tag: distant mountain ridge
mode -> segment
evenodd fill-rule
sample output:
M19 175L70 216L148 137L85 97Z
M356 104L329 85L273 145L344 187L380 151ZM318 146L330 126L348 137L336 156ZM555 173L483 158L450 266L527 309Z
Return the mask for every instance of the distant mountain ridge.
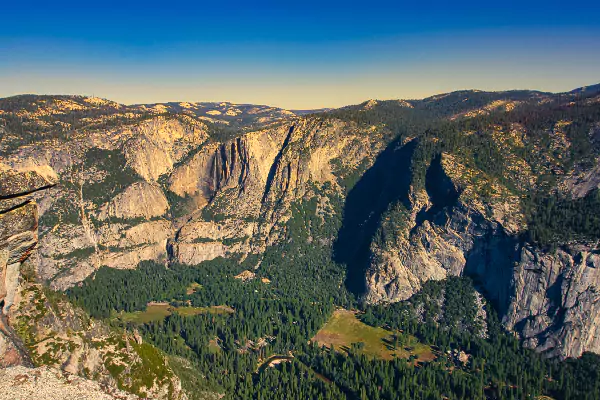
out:
M596 85L591 85L582 87L575 89L568 93L574 93L586 95L592 95L600 93L600 84L594 84Z
M36 99L44 101L51 99L69 99L79 103L83 100L86 106L108 107L123 110L143 110L155 113L169 112L174 113L181 113L201 117L207 121L240 126L257 123L272 122L278 118L284 118L294 115L298 116L333 111L337 108L301 109L292 109L288 110L278 107L248 103L216 102L171 102L143 103L127 105L101 98L75 95L53 95L21 94L0 99L1 106L0 110L5 110L12 107L16 104L36 103ZM343 106L337 109L360 107L373 102L399 102L407 106L414 106L418 104L426 104L442 100L455 99L466 96L484 98L488 100L508 98L515 100L536 96L545 97L555 95L570 95L575 94L592 96L600 92L600 83L581 87L565 92L547 92L532 90L485 91L475 89L469 90L460 90L431 96L421 99L397 99L383 100L373 99L354 105Z

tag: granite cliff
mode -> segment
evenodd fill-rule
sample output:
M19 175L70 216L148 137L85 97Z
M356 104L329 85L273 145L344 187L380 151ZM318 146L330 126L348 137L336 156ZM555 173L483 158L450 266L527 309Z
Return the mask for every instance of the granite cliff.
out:
M32 201L31 196L34 192L46 189L54 185L53 181L34 170L16 171L0 164L0 304L2 308L0 315L0 365L4 367L18 365L33 366L32 362L21 340L11 326L10 321L14 314L14 305L19 302L22 287L21 282L22 269L32 269L29 258L37 243L37 205Z
M380 139L389 133L375 126L365 132L355 123L292 117L252 130L250 125L233 137L223 136L217 128L185 113L166 116L150 114L125 117L128 122L106 129L96 129L106 117L88 118L84 123L87 127L65 133L45 132L41 126L38 143L18 147L5 161L13 167L30 166L52 170L59 176L59 186L38 197L40 205L40 277L53 288L63 290L81 281L103 265L116 268L135 268L140 261L155 260L193 264L223 256L257 254L278 241L283 227L290 216L290 204L296 200L314 196L314 187L329 183L332 193L342 193L333 170L332 159L347 173L370 162L386 141ZM64 103L57 100L30 112L32 123L38 123L37 114L62 115Z
M441 131L393 143L382 153L349 194L346 203L347 218L338 240L338 253L341 261L347 264L357 290L370 303L404 301L420 290L423 283L431 279L438 280L452 275L473 277L481 292L496 306L505 327L519 335L525 345L551 356L576 357L587 351L598 351L599 322L597 314L599 249L597 233L579 235L574 232L590 223L597 211L598 114L596 97L584 100L590 117L585 123L573 120L583 109L575 102L544 114L546 128L542 130L538 120L535 133L520 117L492 120L469 130L462 125L452 129L449 134ZM567 207L554 207L554 200L543 202L531 199L537 196L549 196ZM573 212L584 197L592 205L577 214ZM581 139L587 159L581 158L573 148ZM471 113L460 116L470 125ZM537 232L549 237L548 241L541 240ZM580 123L576 133L568 128Z
M153 398L176 399L187 398L181 388L181 383L171 369L165 356L152 346L143 342L140 336L114 329L99 321L95 321L61 295L49 290L39 282L35 258L38 241L38 206L33 198L34 194L47 190L56 185L57 178L48 168L12 169L0 164L0 302L2 309L0 316L0 367L11 368L1 374L5 376L3 393L12 393L16 396L24 396L21 385L35 380L38 395L49 398L62 391L78 398L124 398L129 396L118 389ZM59 388L75 381L77 385L70 388ZM18 381L10 387L11 377ZM45 369L33 369L40 366L50 366ZM100 383L91 383L88 378Z

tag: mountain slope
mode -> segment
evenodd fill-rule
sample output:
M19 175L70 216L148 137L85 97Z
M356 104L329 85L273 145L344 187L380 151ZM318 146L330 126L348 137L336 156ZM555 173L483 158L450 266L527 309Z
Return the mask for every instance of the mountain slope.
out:
M101 267L134 268L143 260L193 265L222 257L248 263L250 268L276 273L267 255L290 242L296 225L310 233L313 222L296 218L298 208L310 207L327 228L325 234L316 229L302 239L334 251L334 260L346 268L346 285L368 302L391 302L405 299L417 292L425 281L453 275L471 275L485 294L494 301L506 327L520 334L526 345L563 357L600 350L596 339L595 303L597 234L595 222L580 211L593 206L598 179L599 100L594 90L557 94L523 91L495 92L461 91L419 100L372 101L319 114L299 117L280 113L278 122L241 117L272 109L227 104L181 103L127 107L104 100L76 97L20 97L1 100L6 163L51 168L61 177L58 187L37 196L40 204L40 276L54 288L64 290L85 279ZM234 129L225 131L207 117L227 120ZM565 222L558 227L547 216L553 209ZM234 106L241 114L226 114Z
M84 311L73 306L63 295L52 292L37 282L36 247L38 236L38 214L34 196L56 185L56 177L47 169L27 169L15 170L0 164L0 302L2 309L0 316L0 367L23 367L20 375L14 376L14 369L2 372L2 376L13 377L16 385L26 384L30 374L41 384L36 389L38 395L47 398L61 392L56 383L69 384L75 381L82 383L79 387L63 388L62 393L70 392L74 395L103 398L122 398L119 388L143 397L169 399L187 399L181 388L181 382L169 365L166 357L157 349L150 344L143 342L139 334L112 327L104 322L91 319ZM97 385L68 374L96 380L102 384L103 390ZM14 395L26 396L19 391L5 386L5 391ZM34 367L49 366L52 369L28 369Z
M598 209L596 184L599 147L596 137L600 119L597 96L579 100L544 98L541 102L537 93L524 102L522 93L516 93L522 104L509 110L474 112L456 114L455 101L443 104L450 97L464 98L465 92L444 96L435 104L452 122L430 127L428 131L393 143L383 152L347 197L345 224L340 232L337 245L340 262L346 263L368 302L386 302L403 300L418 292L424 282L452 275L467 275L474 278L488 298L494 301L506 327L520 334L525 344L552 355L577 356L587 350L597 351L597 308L598 225L594 210ZM388 118L390 104L370 105L368 112L376 118ZM582 176L576 185L572 184L574 175ZM366 118L358 112L352 118Z

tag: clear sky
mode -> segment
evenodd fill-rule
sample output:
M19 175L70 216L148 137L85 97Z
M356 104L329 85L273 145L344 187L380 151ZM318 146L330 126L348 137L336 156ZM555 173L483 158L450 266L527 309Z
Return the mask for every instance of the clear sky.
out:
M600 81L600 1L425 1L284 1L165 1L159 2L115 1L10 1L0 5L0 97L23 93L95 95L128 104L174 101L226 101L275 105L291 109L333 107L357 103L367 99L418 98L459 89L501 90L519 88L561 92Z

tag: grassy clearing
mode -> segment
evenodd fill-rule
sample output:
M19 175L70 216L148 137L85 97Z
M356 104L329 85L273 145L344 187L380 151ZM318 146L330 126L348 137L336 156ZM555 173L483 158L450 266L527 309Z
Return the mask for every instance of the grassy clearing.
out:
M118 314L117 318L124 322L131 322L139 324L148 323L154 321L159 321L165 318L171 314L171 306L167 304L148 305L145 311L140 311L125 313L127 312L122 312Z
M124 323L131 322L137 324L142 324L155 321L159 321L176 312L185 317L207 313L218 314L230 314L234 312L232 308L225 306L199 307L174 307L168 304L151 304L147 306L145 311L128 312L122 312L117 315L117 318Z
M231 307L225 306L212 306L210 307L177 307L172 310L176 312L183 316L191 316L205 313L218 314L222 315L227 314L231 314L235 312Z
M194 282L187 288L186 293L188 295L190 295L195 293L202 288L202 287L203 286L196 282Z
M219 339L216 337L209 341L209 351L214 354L218 353L221 351L221 347L219 344Z
M389 361L395 357L402 358L407 358L411 356L416 356L418 361L424 362L434 360L435 356L430 347L418 341L414 336L404 335L399 332L394 332L381 328L376 328L368 325L357 319L355 312L346 310L336 310L329 321L318 332L313 338L313 342L329 347L333 346L334 350L346 353L353 344L359 344L360 351L367 355ZM396 335L404 337L396 347Z

